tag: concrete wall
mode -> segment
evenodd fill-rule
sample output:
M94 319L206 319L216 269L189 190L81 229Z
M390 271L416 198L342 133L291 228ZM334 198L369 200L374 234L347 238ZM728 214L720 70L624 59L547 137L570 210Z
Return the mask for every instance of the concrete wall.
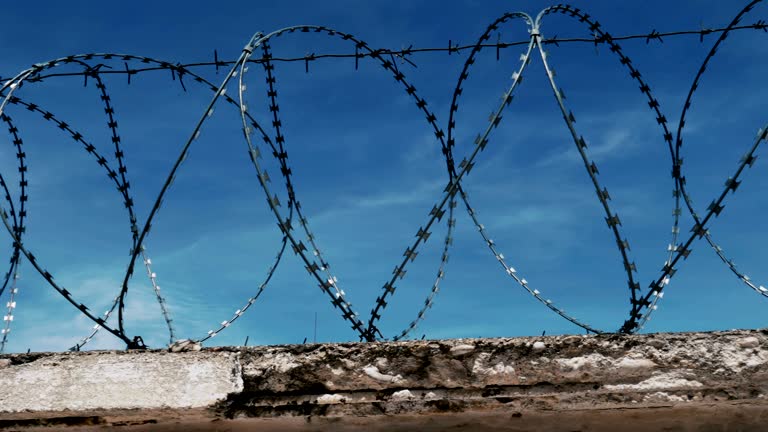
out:
M643 430L768 430L768 331L736 331L732 332L614 336L563 336L534 338L472 339L363 344L359 343L213 348L197 352L146 351L19 354L0 357L0 428L24 430L60 428L80 431L119 426L124 430L252 430L257 424L261 430L488 430Z

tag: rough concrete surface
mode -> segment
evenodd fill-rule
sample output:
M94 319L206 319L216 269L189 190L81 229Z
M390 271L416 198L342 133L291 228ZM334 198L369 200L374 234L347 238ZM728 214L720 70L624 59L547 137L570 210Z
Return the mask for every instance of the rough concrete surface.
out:
M128 431L204 430L369 431L441 430L560 431L768 431L768 330L640 335L630 336L608 335L426 341L290 345L285 346L208 348L198 352L145 351L23 354L0 356L0 428L15 430L93 430L116 427Z
M243 390L243 382L236 353L196 353L192 355L160 353L118 352L92 352L77 354L59 354L43 355L29 362L17 362L24 357L10 357L10 366L0 370L0 412L73 410L78 411L97 409L174 408L206 407L232 394Z

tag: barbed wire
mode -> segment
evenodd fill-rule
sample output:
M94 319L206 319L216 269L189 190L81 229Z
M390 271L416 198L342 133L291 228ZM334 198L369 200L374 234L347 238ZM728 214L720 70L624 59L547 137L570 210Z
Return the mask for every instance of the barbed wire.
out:
M692 98L709 63L728 35L735 31L754 30L768 31L768 24L761 19L749 25L740 22L761 0L752 0L726 27L613 36L602 29L601 24L579 9L564 4L545 9L535 18L520 12L504 14L489 25L474 45L462 45L449 41L446 47L387 49L375 49L355 36L322 26L291 26L271 33L254 35L236 60L220 60L214 50L214 62L176 63L128 54L100 53L70 55L34 65L11 78L0 79L0 113L15 147L20 176L18 200L14 200L3 175L0 179L7 207L0 202L0 217L13 241L10 264L0 289L0 296L10 287L0 345L0 353L5 349L17 300L19 268L24 259L64 298L95 324L92 331L69 349L80 350L103 328L134 349L146 348L142 336L129 336L125 329L125 303L136 261L141 259L168 330L170 345L178 339L165 296L161 292L151 259L147 256L145 242L155 217L206 121L214 115L214 108L221 100L240 116L243 135L251 164L283 238L275 259L255 293L231 317L193 341L203 343L229 327L257 301L273 277L287 246L301 259L307 272L363 341L388 339L377 326L411 263L432 234L431 230L445 218L446 229L435 279L414 320L390 340L406 339L433 305L445 274L456 223L455 212L460 200L484 242L510 278L550 310L591 333L605 332L570 314L536 289L509 263L479 217L462 182L487 146L521 82L534 53L538 52L561 113L602 208L621 257L629 289L630 315L617 332L634 333L646 325L681 261L688 257L697 238L705 238L717 255L743 283L762 296L768 297L768 289L751 281L724 252L708 230L708 223L722 212L728 192L735 193L744 171L755 163L757 149L768 135L768 125L760 130L752 146L703 215L696 213L682 169L682 134ZM361 60L374 61L395 79L426 120L445 157L447 175L445 188L431 209L376 299L366 323L354 309L323 253L300 203L293 180L278 100L276 63L304 62L307 73L311 62L323 59L347 59L354 58L356 70ZM631 258L629 242L622 233L620 217L610 206L611 196L600 181L598 167L590 155L586 139L577 132L575 114L567 108L564 90L558 86L547 45L582 44L606 45L637 84L655 118L671 156L674 204L671 238L660 273L644 293L636 278L637 266ZM19 131L8 111L13 105L39 115L77 143L100 164L120 195L128 215L132 241L129 262L121 285L111 305L100 318L53 279L24 243L27 194L27 166ZM169 71L171 79L187 92L184 77L214 93L174 163L143 225L137 219L115 111L103 76L126 76L130 85L132 76L153 71ZM659 101L637 68L619 45L620 41L664 42L665 37L698 36L701 43L710 34L719 36L700 67L689 91L675 135L671 132ZM477 134L472 151L457 164L454 155L459 101L473 65L482 51L495 50L497 61L504 49L520 46L527 47L498 106L492 112L485 127ZM85 88L90 78L98 91L114 150L113 161L101 155L85 135L53 113L17 95L23 86L71 76L83 76ZM436 53L459 54L469 51L453 92L446 130L425 100L408 80L399 65L418 66L412 59L415 54ZM273 40L293 34L309 33L345 41L354 49L353 53L315 53L300 57L274 57L270 48ZM261 65L265 75L271 133L252 116L246 102L246 77L252 64ZM592 36L587 38L546 38L542 32L545 16L560 14L584 24ZM525 41L489 43L490 38L501 26L522 22L530 36ZM278 193L269 185L272 181L261 160L265 151L277 160L286 194L284 212ZM689 235L679 243L682 200L695 221ZM227 68L226 75L218 86L193 71L193 69ZM237 98L226 95L229 83L237 83ZM107 324L117 310L117 324ZM60 71L63 66L76 67L70 71ZM263 150L255 136L268 148Z
M395 56L401 62L417 67L416 63L410 60L409 56L416 54L436 53L459 54L464 51L476 49L477 45L458 45L449 40L446 46L417 48L411 47L398 49L378 49L367 52L310 54L298 57L277 57L271 56L268 61L272 63L281 62L291 63L296 62L310 63L317 60L330 59L356 59L355 68L360 60L380 56ZM682 36L699 36L699 42L703 43L705 36L713 34L720 34L737 30L761 30L768 33L768 24L763 19L751 24L731 27L705 28L697 30L684 30L661 32L654 30L650 32L619 36L611 36L610 40L615 42L622 41L639 41L664 43L664 38L672 38ZM130 69L126 64L124 69L101 70L100 75L126 75L130 77L140 72L167 70L187 70L198 67L225 67L234 65L235 60L219 60L218 55L218 50L214 50L214 60L201 62L166 64L149 67L141 67ZM562 38L554 37L546 39L542 39L539 43L543 45L578 44L588 43L598 45L607 44L608 40L603 35L596 35L591 38ZM509 42L485 43L479 45L479 49L496 48L497 60L503 50L515 47L529 45L529 40ZM78 72L39 75L32 80L44 79L52 77L79 76L85 74ZM262 58L248 59L248 63L262 63L268 60ZM4 84L11 79L0 79L0 84Z

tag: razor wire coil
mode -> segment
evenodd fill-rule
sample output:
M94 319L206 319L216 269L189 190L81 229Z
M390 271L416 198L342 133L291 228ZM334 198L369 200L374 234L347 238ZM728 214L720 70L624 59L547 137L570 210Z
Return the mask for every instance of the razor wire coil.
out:
M534 54L538 52L554 96L603 211L621 257L629 289L630 315L617 331L630 334L642 329L656 309L680 262L691 254L693 241L703 237L735 276L759 295L768 298L768 289L752 281L715 241L707 225L723 211L726 198L737 190L744 172L754 164L758 147L768 138L768 125L761 128L747 153L724 184L724 188L701 215L695 210L682 168L682 150L685 119L706 68L727 36L735 31L754 30L768 31L768 24L761 20L749 25L740 23L762 0L752 0L726 27L634 35L614 36L605 31L599 22L578 8L562 4L545 9L534 18L524 13L506 13L489 25L474 45L459 45L449 41L447 48L375 49L353 35L322 26L291 26L268 34L256 33L236 60L220 60L214 51L214 61L181 64L128 54L98 53L66 56L32 66L13 77L0 80L0 117L6 125L15 149L19 175L19 197L15 201L4 178L0 173L0 184L5 196L5 206L0 201L0 217L13 242L9 266L0 289L0 296L9 291L0 342L0 353L6 348L17 302L19 269L24 260L38 272L48 284L95 324L92 331L69 349L80 350L103 328L127 344L127 348L146 348L140 336L129 337L125 329L125 301L137 259L142 262L167 328L171 345L177 340L177 332L144 242L178 172L220 100L239 114L247 153L282 237L277 256L253 295L234 314L194 342L203 343L229 327L257 301L273 277L287 247L302 260L306 270L362 341L388 340L377 325L419 251L429 238L435 225L445 221L446 231L434 281L415 318L400 332L388 339L403 340L422 322L435 301L446 272L456 224L455 210L461 201L486 246L508 276L547 308L589 332L605 332L566 312L529 283L504 255L479 217L462 182L469 175L513 99ZM424 119L439 143L446 163L447 179L442 194L429 211L373 305L367 323L354 309L323 253L299 200L288 159L287 135L283 127L279 105L276 63L303 62L308 73L310 63L323 59L338 60L351 58L355 60L355 70L362 59L376 62L399 84ZM630 256L630 244L622 233L620 216L611 208L609 190L600 182L598 166L590 156L587 141L577 130L575 114L566 107L565 93L556 81L551 55L544 49L547 45L590 43L607 46L642 92L671 154L674 205L671 237L659 275L644 292L636 278L637 266ZM24 243L28 195L27 162L19 129L14 122L10 107L35 113L59 129L95 159L118 192L128 215L131 237L130 259L117 296L102 316L98 316L59 284ZM187 92L184 76L214 93L175 161L142 226L136 215L116 113L103 76L126 76L129 85L133 76L154 71L170 71L170 77ZM636 66L619 45L619 41L638 40L663 42L663 38L698 35L701 43L707 35L719 35L693 80L674 135L658 100ZM473 65L481 51L494 48L498 59L500 51L524 45L518 66L486 126L476 136L474 148L457 164L454 155L459 101ZM19 96L22 87L65 76L82 76L87 89L90 78L96 84L115 156L109 161L82 133L50 111ZM469 51L453 92L446 129L441 126L437 116L397 64L415 66L413 55L434 52L458 53ZM271 46L275 40L292 34L311 33L344 41L354 47L354 53L325 53L283 58L273 56ZM262 126L249 111L246 96L248 66L259 64L265 75L270 128ZM582 23L593 36L589 38L545 38L542 32L545 17L558 13ZM287 196L284 212L278 194L270 186L272 180L259 159L270 152L278 164ZM531 36L525 41L489 43L492 34L502 26L522 22ZM219 85L215 85L193 70L212 67L229 69ZM682 203L695 220L688 236L680 236ZM237 97L226 94L229 83L237 83ZM60 66L79 66L80 71L58 72ZM117 309L117 326L107 324ZM122 61L124 68L111 67L108 63Z

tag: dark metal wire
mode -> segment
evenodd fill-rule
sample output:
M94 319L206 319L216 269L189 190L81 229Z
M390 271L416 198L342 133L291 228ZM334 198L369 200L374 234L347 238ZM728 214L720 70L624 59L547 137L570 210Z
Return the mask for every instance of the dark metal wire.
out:
M142 259L173 343L177 338L164 296L160 292L150 258L146 255L145 242L162 201L203 126L220 100L239 111L247 150L259 183L282 234L280 250L256 292L233 316L195 342L203 343L231 325L253 305L270 282L288 244L323 291L363 341L383 340L384 336L376 325L397 289L396 284L405 277L408 265L416 260L420 246L429 239L433 225L445 218L447 228L435 281L415 318L393 340L405 339L419 325L434 302L445 273L456 222L454 211L460 199L476 228L496 260L516 283L555 313L590 332L603 332L565 312L528 283L501 253L473 207L462 180L469 175L479 155L488 147L492 131L500 125L505 108L510 105L534 50L538 50L557 103L591 181L620 254L630 292L630 315L618 332L635 333L650 319L679 263L690 254L693 241L703 237L735 275L758 294L768 298L768 289L752 282L714 240L707 227L713 216L721 214L727 193L736 191L744 171L755 163L757 149L768 134L768 125L761 129L749 151L725 183L725 188L701 216L695 211L682 170L682 134L687 113L706 67L728 35L735 30L768 30L765 21L740 26L741 19L763 0L752 0L726 27L720 28L612 36L585 12L564 4L545 9L534 19L523 13L506 13L492 23L473 45L456 45L450 40L447 48L374 49L352 35L321 26L292 26L264 35L257 33L243 49L238 60L219 60L217 51L213 62L173 63L135 55L100 53L67 56L35 65L12 78L0 80L0 114L16 147L20 178L18 207L1 174L0 182L8 209L0 208L0 218L14 241L10 264L0 289L0 296L11 286L0 346L0 353L5 348L16 303L18 271L23 255L54 289L96 324L93 331L71 349L80 350L102 327L132 348L145 348L141 336L130 337L125 331L125 303L136 259ZM307 73L311 62L321 59L350 59L374 59L400 84L425 118L444 154L448 178L442 194L432 208L377 298L366 324L356 313L322 253L301 206L292 177L278 100L276 62L304 62ZM566 106L564 92L557 84L546 45L587 43L607 45L645 96L670 151L674 197L672 238L666 252L667 257L659 276L643 294L635 275L637 268L629 253L629 242L622 234L620 218L611 208L609 191L600 183L598 167L590 157L586 139L577 132L575 116ZM10 104L40 115L84 147L105 170L121 195L129 217L132 240L130 259L118 296L101 319L55 282L22 241L26 228L27 166L17 128L6 111ZM170 75L186 92L185 75L214 93L179 154L141 229L135 214L115 111L102 76L124 75L130 84L132 76L153 71L170 71ZM663 38L697 34L701 43L708 34L720 35L699 69L687 97L675 136L671 132L658 100L629 57L623 52L617 41L639 40L663 42ZM526 49L499 106L491 114L488 125L478 134L472 151L457 164L453 155L460 97L473 64L482 50L495 47L495 51L525 45ZM82 76L87 87L88 79L94 80L102 102L115 153L116 170L82 134L50 112L15 95L23 85L66 76ZM454 90L445 132L425 100L407 80L398 63L414 66L413 54L433 52L459 53L470 50ZM353 45L354 53L314 53L299 57L274 57L270 45L273 39L293 33L310 33L342 39ZM251 64L260 64L265 74L272 131L270 135L248 111L245 76ZM593 36L588 38L545 38L541 31L544 16L563 14L584 23ZM252 137L258 133L279 165L287 194L284 200L288 210L284 214L280 199L270 186L271 179L260 161L262 151ZM525 24L531 37L524 41L488 43L492 34L502 26L517 20ZM678 245L681 197L695 222L688 238ZM190 69L227 66L230 70L219 85L214 85ZM237 81L238 99L225 94L230 83ZM103 63L91 64L95 61L124 61L124 70ZM61 72L53 70L66 65L80 66L81 70ZM117 307L117 326L106 324ZM261 49L261 57L253 57L256 50ZM297 218L301 231L292 224ZM146 66L132 67L136 62Z
M3 114L0 118L8 127L8 132L13 138L12 142L15 147L20 181L19 186L20 192L18 218L14 202L4 178L0 174L0 184L5 194L5 199L9 206L9 210L13 223L13 229L17 236L21 236L25 230L24 222L26 217L26 204L28 200L27 189L27 167L25 163L25 154L22 148L23 141L18 134L18 129L13 122L10 116ZM3 327L0 331L2 338L0 342L0 353L4 352L8 339L14 317L14 311L17 306L16 300L19 289L17 283L19 278L20 250L18 243L14 242L12 254L10 261L10 267L4 278L3 284L0 288L0 297L11 282L10 292L6 306L7 313L3 318Z
M745 170L752 167L757 157L755 153L760 145L768 136L768 125L763 126L758 132L753 144L742 158L735 171L724 183L724 190L709 205L703 218L695 211L692 200L687 190L687 183L682 171L683 160L681 151L683 142L682 135L688 110L692 107L692 97L700 85L700 81L709 63L718 51L719 47L727 38L731 31L744 27L738 25L744 16L753 10L756 5L764 0L753 0L743 8L722 32L702 63L693 81L682 110L675 138L672 175L678 185L676 199L682 196L688 210L693 217L695 222L688 241L674 248L674 252L679 252L675 258L679 260L680 256L686 258L691 252L690 246L696 237L704 237L719 257L741 281L756 292L764 297L768 297L768 289L761 285L754 284L749 277L738 269L734 261L726 256L723 250L714 240L707 225L713 216L717 217L722 212L724 207L723 203L728 193L734 194L742 181L738 180ZM650 318L651 313L655 310L659 301L662 297L663 282L670 279L674 273L674 261L670 260L663 270L660 278L651 284L651 290L643 300L651 306L641 318L638 327L642 327Z
M730 28L703 28L696 30L683 30L664 32L653 31L646 33L611 37L613 41L643 41L647 44L652 41L663 43L664 38L683 36L698 36L700 43L704 41L705 36L736 30L746 30L750 29L768 31L768 23L761 20L752 24L737 26ZM417 65L409 60L409 56L414 54L431 53L460 53L464 51L475 49L477 45L457 45L448 47L436 47L393 49L379 49L374 52L379 56L395 56L415 67ZM325 59L352 59L359 60L373 57L372 53L356 52L354 53L322 53L299 57L270 57L269 62L309 62ZM540 40L543 45L553 45L578 43L604 44L608 41L598 35L590 38L560 38L556 37ZM233 66L235 60L219 60L216 54L214 62L196 62L181 64L173 64L176 68L188 70L197 67L214 67ZM119 70L103 70L100 74L109 75L113 74L126 75L134 75L139 72L166 70L166 66L152 66L142 68ZM527 46L530 40L514 41L515 42L482 43L479 48L493 48L500 50L520 46ZM83 73L64 73L40 75L38 79L43 79L53 76L77 76ZM249 59L248 63L262 63L265 59ZM0 80L0 85L10 80Z

